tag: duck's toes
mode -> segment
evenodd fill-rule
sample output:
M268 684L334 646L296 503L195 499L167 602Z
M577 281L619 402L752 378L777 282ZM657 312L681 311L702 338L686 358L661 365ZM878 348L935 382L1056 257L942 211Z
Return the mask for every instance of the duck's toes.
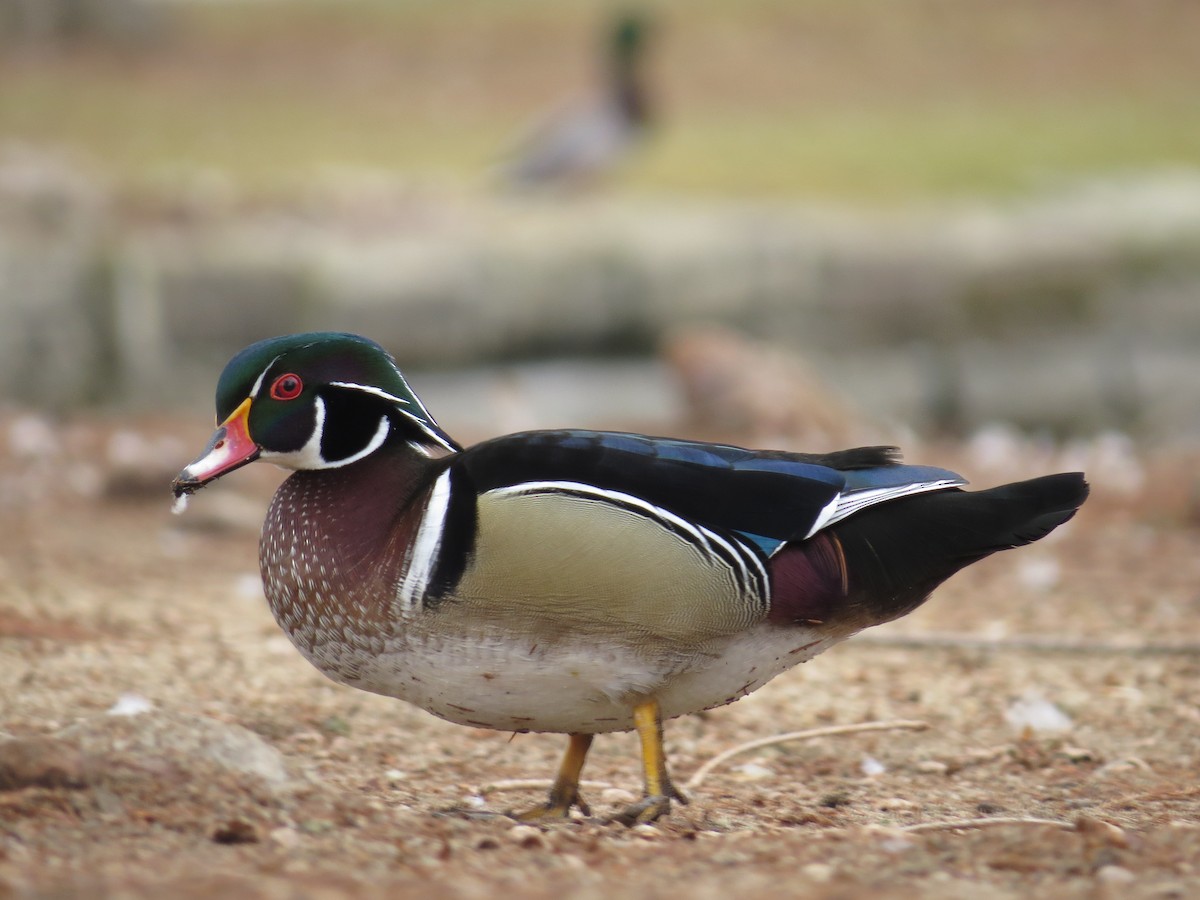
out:
M671 810L671 798L663 795L650 795L627 807L619 813L612 817L612 821L631 827L635 825L652 822L669 814Z
M576 807L586 816L591 816L591 811L588 805L576 795L571 802L560 802L553 799L527 810L507 813L509 817L518 821L530 824L551 823L568 819L572 807Z

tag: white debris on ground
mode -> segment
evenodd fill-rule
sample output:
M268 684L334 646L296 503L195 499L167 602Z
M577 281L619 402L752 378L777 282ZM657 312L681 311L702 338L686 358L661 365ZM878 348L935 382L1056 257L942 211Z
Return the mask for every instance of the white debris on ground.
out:
M740 780L752 781L755 780L762 780L775 777L776 773L771 769L765 766L755 762L750 762L740 766L734 767L733 771Z
M1019 732L1031 731L1038 734L1059 734L1070 730L1074 726L1071 718L1057 706L1036 691L1028 691L1018 699L1011 703L1004 713L1005 719L1012 728Z
M118 716L135 716L152 711L155 707L154 703L145 697L135 692L126 692L121 694L113 705L107 711L107 715Z
M877 759L868 755L864 755L861 764L861 770L866 777L876 777L884 774L887 770L885 765Z

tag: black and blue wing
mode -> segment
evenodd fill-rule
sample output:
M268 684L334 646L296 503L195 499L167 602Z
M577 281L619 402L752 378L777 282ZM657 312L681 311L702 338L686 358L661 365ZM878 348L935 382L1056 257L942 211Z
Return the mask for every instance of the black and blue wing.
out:
M860 506L880 502L898 491L929 490L928 484L962 484L962 479L946 470L899 465L894 447L867 447L827 454L801 454L616 432L561 430L518 433L476 444L456 457L454 465L480 493L525 483L550 482L574 484L635 497L692 522L743 535L768 554L782 542L807 537L826 524L849 515ZM857 496L859 504L847 502Z

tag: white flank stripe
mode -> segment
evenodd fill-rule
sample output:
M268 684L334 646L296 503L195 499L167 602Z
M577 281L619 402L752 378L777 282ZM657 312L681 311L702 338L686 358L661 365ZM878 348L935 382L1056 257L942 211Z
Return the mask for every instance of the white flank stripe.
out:
M726 548L731 555L738 563L748 577L746 584L748 589L752 584L765 602L769 580L767 571L758 554L745 545L739 542L732 543L721 536L705 529L712 541ZM754 572L750 571L752 565Z
M966 481L962 479L941 479L935 481L914 483L891 487L862 490L838 496L834 502L834 508L831 512L827 506L818 518L817 522L805 537L810 537L818 531L874 505L907 496L965 485Z
M402 613L410 613L419 603L426 591L438 556L450 499L450 470L448 469L435 481L414 542L405 576L397 594Z
M735 545L718 534L688 521L671 512L638 497L621 492L607 490L583 483L563 481L536 481L491 490L489 494L507 496L543 492L565 491L590 495L600 499L642 511L649 517L660 521L692 537L694 543L702 553L710 559L737 566L742 570L743 582L749 590L750 585L758 585L760 592L765 591L768 580L767 573L758 556L751 550L739 544ZM714 551L713 544L718 544L728 552L728 559L722 557Z
M806 540L811 537L826 526L835 514L840 500L843 498L840 493L833 497L829 503L821 509L809 531L805 534L804 539ZM780 547L785 546L781 542Z
M712 552L707 530L700 528L672 513L635 496L616 491L611 491L582 483L563 481L537 481L523 483L508 487L495 489L489 493L500 495L515 495L548 491L565 491L588 494L599 498L639 509L651 517L664 521L693 536L697 545L708 555Z

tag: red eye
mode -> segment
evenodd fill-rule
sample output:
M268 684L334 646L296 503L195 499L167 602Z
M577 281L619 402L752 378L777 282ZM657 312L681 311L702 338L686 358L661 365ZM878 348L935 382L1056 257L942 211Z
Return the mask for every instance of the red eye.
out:
M278 377L272 384L270 390L270 397L277 400L291 400L299 396L303 388L303 383L299 376L291 373L287 373Z

